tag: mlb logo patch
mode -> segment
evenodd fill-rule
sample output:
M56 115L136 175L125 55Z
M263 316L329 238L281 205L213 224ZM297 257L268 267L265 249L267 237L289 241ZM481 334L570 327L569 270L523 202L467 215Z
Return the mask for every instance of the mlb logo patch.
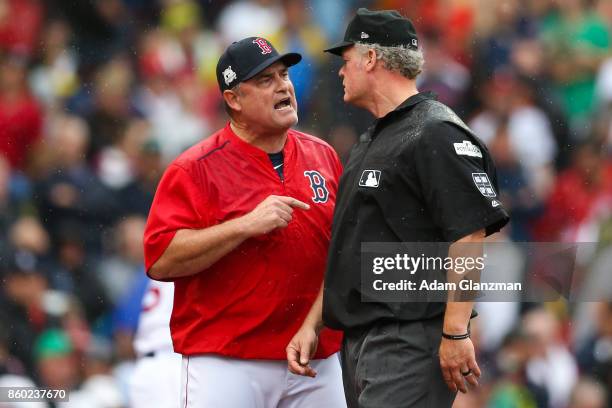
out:
M237 77L237 75L235 71L233 71L231 66L228 66L222 73L225 83L229 86Z
M359 182L359 186L364 187L369 187L376 188L380 185L381 171L379 170L364 170L362 174Z
M488 197L496 197L496 194L486 173L472 173L472 177L474 182L476 186L483 196Z

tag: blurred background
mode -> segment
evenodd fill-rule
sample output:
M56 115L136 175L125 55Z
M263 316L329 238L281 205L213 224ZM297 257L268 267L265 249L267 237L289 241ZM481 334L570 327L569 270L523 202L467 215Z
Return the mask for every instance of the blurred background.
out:
M460 115L485 142L496 160L501 198L512 216L510 225L493 239L507 243L507 273L521 277L527 258L513 243L527 241L594 242L595 250L578 260L577 269L587 277L585 285L611 285L612 259L612 0L213 0L0 0L0 382L72 389L71 399L85 407L127 407L127 385L135 357L132 342L147 281L143 269L142 236L148 210L164 167L184 149L223 126L226 120L214 72L219 55L230 42L251 35L265 36L282 51L299 51L305 59L290 71L296 90L300 115L299 129L329 141L342 157L373 119L367 112L344 106L338 71L340 60L321 53L324 46L342 37L347 22L358 7L396 8L415 22L427 62L418 89L433 92ZM612 302L558 303L489 303L479 305L480 316L472 323L481 367L485 373L479 389L457 399L455 407L530 408L612 408Z

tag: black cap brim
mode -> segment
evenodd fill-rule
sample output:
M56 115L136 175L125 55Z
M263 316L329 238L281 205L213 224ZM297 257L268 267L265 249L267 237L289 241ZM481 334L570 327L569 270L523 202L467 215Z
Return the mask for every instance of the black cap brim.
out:
M342 41L338 43L329 48L324 50L324 52L328 52L338 56L341 56L344 49L350 46L354 45L354 42L348 41Z
M254 68L249 72L244 77L241 82L247 81L255 76L270 66L279 61L283 61L288 68L299 63L302 59L301 54L297 53L286 53L266 60Z

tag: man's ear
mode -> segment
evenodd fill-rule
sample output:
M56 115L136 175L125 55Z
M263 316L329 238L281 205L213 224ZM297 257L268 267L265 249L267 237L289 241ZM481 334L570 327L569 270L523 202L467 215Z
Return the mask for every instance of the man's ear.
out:
M379 61L376 54L376 51L372 49L368 49L368 51L364 58L364 67L367 73L373 70Z
M236 91L238 90L225 90L223 93L223 97L225 102L232 110L236 111L240 111L243 109L242 108L239 96L239 92Z

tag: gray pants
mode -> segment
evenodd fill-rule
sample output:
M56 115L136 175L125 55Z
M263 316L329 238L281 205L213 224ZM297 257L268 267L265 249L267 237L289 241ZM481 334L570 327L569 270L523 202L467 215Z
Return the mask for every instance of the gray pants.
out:
M448 388L443 379L438 356L438 350L441 338L443 319L439 317L431 320L406 322L393 321L389 322L382 322L364 329L346 332L341 353L344 389L348 408L444 408L452 406L456 394Z

